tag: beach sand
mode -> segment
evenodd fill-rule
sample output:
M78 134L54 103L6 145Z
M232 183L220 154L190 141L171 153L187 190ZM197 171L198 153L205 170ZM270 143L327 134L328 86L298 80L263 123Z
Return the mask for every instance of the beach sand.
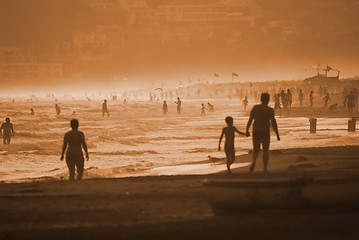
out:
M261 159L259 159L255 173L249 174L249 166L235 169L232 175L228 175L224 172L208 175L155 176L109 179L86 179L80 182L75 182L41 179L35 181L22 183L0 183L0 239L357 239L358 235L359 211L343 209L311 210L275 211L240 214L235 216L215 216L209 203L202 183L204 179L240 178L257 179L302 175L318 178L326 177L331 178L351 176L359 176L359 147L354 146L334 147L278 150L271 152L268 175L262 173ZM248 162L252 156L244 155L235 160L238 162ZM220 161L215 164L225 164Z

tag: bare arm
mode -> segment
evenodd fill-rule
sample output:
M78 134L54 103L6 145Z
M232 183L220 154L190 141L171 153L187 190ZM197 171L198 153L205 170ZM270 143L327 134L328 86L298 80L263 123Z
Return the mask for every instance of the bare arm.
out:
M85 151L87 162L89 159L88 151L87 147L84 134L82 134L82 144L83 148Z
M14 131L12 123L11 125L11 129L13 137L14 135Z
M247 136L251 135L249 133L249 129L252 123L253 119L253 110L252 108L250 115L250 117L247 124L246 131L246 136Z
M61 160L65 159L64 158L64 155L68 142L67 136L65 133L64 140L62 150Z
M271 122L273 129L274 130L277 137L277 140L280 141L280 137L279 135L277 123L275 118L274 117L274 111L271 119Z
M220 144L221 146L221 143L224 133L223 129L219 140L218 151L222 150L221 149Z
M0 136L2 136L3 123L0 128Z
M237 133L241 135L246 135L246 133L241 132L236 129L238 128L234 128Z

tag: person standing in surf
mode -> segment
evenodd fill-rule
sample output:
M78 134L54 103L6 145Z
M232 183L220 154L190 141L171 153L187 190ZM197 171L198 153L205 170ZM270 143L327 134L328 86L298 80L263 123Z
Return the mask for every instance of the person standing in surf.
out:
M225 152L227 161L226 166L227 164L227 174L231 174L230 166L235 160L235 149L234 145L235 133L236 132L241 135L246 135L245 133L238 131L236 127L233 126L233 118L229 116L225 118L225 122L227 123L227 127L223 128L222 131L219 141L218 151L222 150L221 149L221 142L224 134L225 136Z
M5 120L6 122L1 125L0 132L0 136L4 137L3 138L3 143L6 144L10 144L11 140L11 136L14 136L14 132L12 123L10 123L10 118L6 118Z
M261 93L261 105L256 105L252 108L249 119L247 125L246 135L249 136L249 129L254 119L253 128L253 132L252 136L253 142L253 160L252 164L250 168L250 172L253 172L255 168L256 160L258 156L260 148L260 145L262 145L263 151L263 160L264 172L267 172L267 168L269 159L270 132L270 122L276 134L278 142L280 139L277 124L274 115L274 109L268 106L269 100L269 93Z
M168 111L168 106L166 101L163 101L162 110L164 115L167 115Z
M175 102L177 105L177 111L178 115L181 115L181 106L182 102L179 97L177 97L177 101Z
M77 169L77 180L81 180L83 175L84 167L84 159L82 149L83 148L85 152L87 161L89 160L88 150L86 145L84 133L78 130L79 123L77 119L72 119L70 123L72 130L65 134L64 139L62 150L61 161L64 159L64 154L67 147L66 158L66 163L68 167L69 171L69 180L75 180L75 165Z

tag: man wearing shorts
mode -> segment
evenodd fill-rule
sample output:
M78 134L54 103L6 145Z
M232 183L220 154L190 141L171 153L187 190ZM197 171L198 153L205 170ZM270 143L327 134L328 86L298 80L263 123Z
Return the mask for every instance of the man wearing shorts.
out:
M262 145L263 151L263 160L264 172L267 172L267 168L269 157L270 133L270 122L276 134L278 141L280 140L277 124L274 115L274 109L268 106L269 100L269 93L261 93L261 105L256 105L252 108L248 122L247 126L246 135L249 136L249 129L254 119L253 128L253 133L252 137L253 141L253 161L249 171L253 172L255 168L256 160L258 156L260 148L260 145Z

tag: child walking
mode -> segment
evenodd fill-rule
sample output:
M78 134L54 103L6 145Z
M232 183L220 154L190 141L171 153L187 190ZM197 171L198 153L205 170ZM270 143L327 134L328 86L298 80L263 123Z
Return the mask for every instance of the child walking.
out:
M221 136L220 135L218 150L219 152L221 149L221 142L224 134L225 136L225 150L227 161L227 173L229 174L231 173L230 166L235 160L235 149L234 145L235 133L236 132L241 135L246 135L246 134L237 130L233 125L233 118L229 116L225 118L225 122L227 123L227 127L223 128Z

